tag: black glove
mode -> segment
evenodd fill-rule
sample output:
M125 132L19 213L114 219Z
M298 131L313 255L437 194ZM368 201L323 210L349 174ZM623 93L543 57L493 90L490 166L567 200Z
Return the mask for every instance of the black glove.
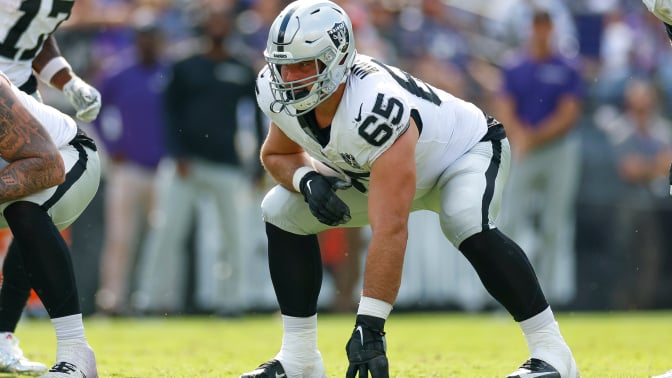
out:
M389 366L386 354L386 346L385 333L383 330L385 320L371 316L362 315L358 315L355 327L351 337L346 345L346 351L349 361L349 365L346 374L346 378L355 378L358 373L360 378L368 378L370 373L372 378L389 378Z
M351 218L349 208L340 198L336 196L335 191L339 189L344 189L352 186L338 177L324 176L314 171L311 171L301 178L299 188L309 206L311 213L322 223L332 226L337 226L348 222Z

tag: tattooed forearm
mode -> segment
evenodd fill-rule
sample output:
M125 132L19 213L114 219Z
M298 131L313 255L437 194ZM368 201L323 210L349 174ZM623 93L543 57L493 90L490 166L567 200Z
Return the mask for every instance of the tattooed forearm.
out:
M56 185L62 182L63 172L63 165L60 155L56 157L61 162L46 162L41 159L23 159L11 163L0 172L0 203L18 199Z
M46 131L18 99L4 78L0 78L0 157L10 164L0 171L0 203L10 200L19 198L59 184L64 180L64 167L62 159L56 147Z

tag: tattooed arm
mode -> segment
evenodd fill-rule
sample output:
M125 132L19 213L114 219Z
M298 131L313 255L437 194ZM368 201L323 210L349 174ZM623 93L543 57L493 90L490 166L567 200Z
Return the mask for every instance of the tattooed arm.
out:
M20 198L62 183L65 178L65 170L63 161L58 150L44 128L21 103L5 77L0 76L0 157L10 164L0 171L0 203Z

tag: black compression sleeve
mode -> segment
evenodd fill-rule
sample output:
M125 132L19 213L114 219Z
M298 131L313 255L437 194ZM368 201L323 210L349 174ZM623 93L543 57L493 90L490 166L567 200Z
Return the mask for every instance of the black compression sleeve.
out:
M51 319L81 313L77 288L71 258L67 244L46 211L36 204L23 201L19 201L11 204L5 209L4 214L14 236L14 241L20 250L23 261L28 262L24 267L30 282L40 298Z
M26 303L29 297L31 288L21 255L21 253L18 249L16 242L12 241L5 257L2 269L3 273L2 286L0 289L0 332L14 332L19 321Z
M268 259L271 278L282 315L305 317L314 315L317 311L317 304L319 293L321 288L323 271L317 235L298 235L283 230L269 223L266 223L266 231L268 238Z
M546 309L548 305L532 266L524 252L518 245L497 229L493 229L480 232L468 238L460 245L459 249L469 261L476 271L486 290L501 304L505 307L515 320L519 322L528 319Z

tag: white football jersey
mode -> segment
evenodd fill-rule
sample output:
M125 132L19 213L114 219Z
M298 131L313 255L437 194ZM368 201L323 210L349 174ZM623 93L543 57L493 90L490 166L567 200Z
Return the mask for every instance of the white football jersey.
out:
M59 149L69 144L76 135L77 131L77 124L71 117L50 106L44 104L40 102L33 97L20 90L17 86L11 83L11 89L19 100L38 121L39 121L49 134L55 144ZM7 78L1 71L0 75Z
M408 128L412 116L421 132L416 149L416 199L433 187L442 172L480 141L487 132L486 116L478 107L413 77L401 70L381 63L370 57L358 54L351 73L348 78L344 95L330 127L328 143L324 147L318 142L320 133L308 120L313 116L312 112L300 117L291 116L275 103L269 84L270 73L267 68L261 70L257 79L257 101L262 111L291 139L301 146L310 156L328 166L362 192L368 192L369 174L374 163Z
M662 21L668 24L672 25L672 0L642 0L645 5L649 11Z
M44 42L50 34L54 32L59 25L69 17L75 0L0 0L0 70L8 76L12 82L19 86L23 85L31 75L32 69L31 65L34 58L41 50Z

